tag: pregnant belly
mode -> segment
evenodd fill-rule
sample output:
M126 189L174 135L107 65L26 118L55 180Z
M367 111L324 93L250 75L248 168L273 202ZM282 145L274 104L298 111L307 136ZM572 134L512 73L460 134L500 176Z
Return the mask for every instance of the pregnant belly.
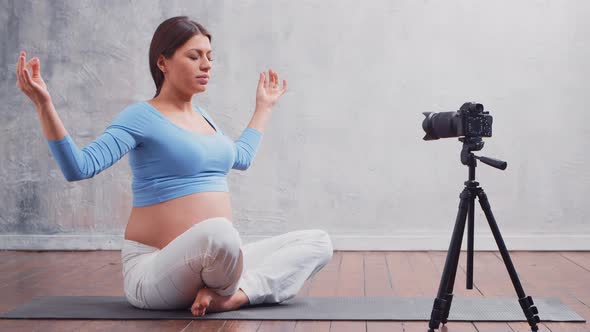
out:
M203 192L180 197L154 205L142 207L133 207L125 232L125 239L131 240L161 249L178 236L195 224L207 219L215 217L224 217L232 221L232 213L230 196L228 192Z

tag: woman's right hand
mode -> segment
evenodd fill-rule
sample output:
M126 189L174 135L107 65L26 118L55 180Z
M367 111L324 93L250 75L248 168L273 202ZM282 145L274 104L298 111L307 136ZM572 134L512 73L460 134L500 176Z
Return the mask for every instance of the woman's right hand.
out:
M37 108L51 101L51 97L49 93L46 85L41 76L40 69L41 68L40 61L37 57L32 58L31 60L25 63L26 59L26 52L21 51L18 59L16 73L17 79L16 86L33 101L33 102ZM32 76L30 75L32 70Z

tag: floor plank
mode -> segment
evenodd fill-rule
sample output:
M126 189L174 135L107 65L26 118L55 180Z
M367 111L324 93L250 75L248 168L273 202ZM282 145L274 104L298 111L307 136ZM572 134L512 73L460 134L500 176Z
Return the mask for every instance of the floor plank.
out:
M296 321L291 321L271 320L263 320L258 328L257 332L290 332L294 331L295 327Z
M256 332L261 324L261 321L245 320L230 320L224 325L220 332Z
M395 294L392 285L392 281L389 272L386 256L384 252L373 252L365 252L364 257L364 277L365 296L394 296ZM393 322L367 321L366 326L367 332L383 332L387 331L394 332L403 332L403 327L401 322Z
M222 320L193 320L182 332L212 332L219 331L223 329L225 325L227 325L228 321Z
M590 254L589 256L587 252L562 252L561 255L575 264L590 272Z
M295 331L298 332L328 332L330 331L331 321L296 321Z
M340 265L337 282L336 296L365 296L364 268L364 258L362 252L343 252ZM366 332L366 322L362 321L331 321L330 332Z

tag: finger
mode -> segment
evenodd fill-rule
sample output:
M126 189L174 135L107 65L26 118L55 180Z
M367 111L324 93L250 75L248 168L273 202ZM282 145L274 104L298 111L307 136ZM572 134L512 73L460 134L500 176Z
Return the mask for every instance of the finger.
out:
M263 73L259 73L259 79L257 88L259 89L260 88L264 86L264 73L262 72Z
M18 58L16 64L15 72L18 78L20 64L22 53L21 51L18 56Z
M278 72L274 72L275 78L275 85L278 89L280 86L280 82L278 74Z
M30 89L30 85L25 74L24 61L25 63L25 56L21 56L20 60L19 69L19 78L23 91L29 91Z
M35 57L36 58L31 59L30 63L30 67L33 79L34 78L39 78L40 76L40 63L39 58Z
M26 68L26 54L23 50L23 52L21 52L19 72L21 81L21 83L24 83L25 88L29 88L28 86L28 82L25 76L24 71Z
M271 68L269 71L270 81L270 85L271 89L273 86L274 88L275 82L274 70L273 72Z
M283 93L287 91L287 81L285 80L283 80L283 87L282 91Z
M278 81L277 79L278 77L276 72L274 71L272 72L273 78L273 87L276 87L278 85Z
M32 73L32 67L34 60L34 58L33 58L26 62L26 65L25 63L24 68L28 69L29 73Z
M39 58L36 58L36 62L33 65L33 71L34 77L41 77L41 63ZM36 73L35 75L35 71L36 69Z
M35 58L31 58L30 60L26 62L25 67L28 68L31 66L32 66L33 62L34 62Z
M27 80L26 69L24 69L20 71L21 81L21 89L24 93L28 95L28 94L31 90L31 87L29 81Z
M25 68L24 70L24 74L27 87L29 91L34 91L39 89L39 86L34 82L32 80L29 73L28 69Z
M22 74L22 64L24 60L24 52L21 52L17 63L17 71L16 69L17 78L21 84L23 84L25 83L24 78Z
M264 87L267 88L268 88L268 87L270 83L271 78L269 74L268 79L266 78L267 74L266 72L264 73L265 77L265 82Z
M26 56L24 51L21 51L19 55L19 59L17 63L17 68L20 73L22 70L22 64Z
M19 70L22 75L22 71L24 68L24 64L26 61L26 54L23 50L23 52L21 52L20 60L19 64L20 66Z
M262 87L263 89L267 86L268 82L267 78L266 77L266 73L264 72L261 73L262 77Z
M20 88L21 87L20 80L21 82L20 77L19 69L20 65L21 57L20 52L16 63L15 69L16 81L16 86Z
M24 69L23 70L23 74L24 80L26 84L26 85L30 87L32 84L31 78L30 78L28 70L26 68Z

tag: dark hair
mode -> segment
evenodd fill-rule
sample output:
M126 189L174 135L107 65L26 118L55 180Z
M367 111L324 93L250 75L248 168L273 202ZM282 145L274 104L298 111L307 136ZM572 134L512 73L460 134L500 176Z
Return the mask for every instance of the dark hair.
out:
M186 16L178 16L167 19L158 26L152 38L149 51L149 63L152 76L156 86L156 93L154 97L158 96L164 81L164 75L157 65L157 61L160 54L166 58L170 58L178 48L195 35L205 35L211 42L211 35L202 25L190 19Z

